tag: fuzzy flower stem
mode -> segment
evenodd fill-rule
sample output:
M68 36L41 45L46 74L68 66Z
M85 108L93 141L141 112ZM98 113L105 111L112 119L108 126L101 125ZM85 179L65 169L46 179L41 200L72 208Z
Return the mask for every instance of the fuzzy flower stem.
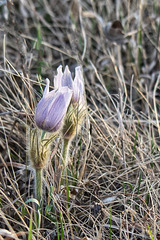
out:
M36 178L35 182L36 184L35 188L36 198L39 202L40 204L42 197L42 171L44 171L40 168L41 169L37 168L39 169L35 169L36 173Z
M68 170L66 168L68 167L69 153L70 143L71 143L70 139L68 139L64 138L63 141L62 156L63 166L64 170Z

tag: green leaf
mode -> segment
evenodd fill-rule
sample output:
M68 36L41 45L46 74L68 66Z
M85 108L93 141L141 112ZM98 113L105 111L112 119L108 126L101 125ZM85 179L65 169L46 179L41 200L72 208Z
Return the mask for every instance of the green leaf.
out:
M28 240L32 240L32 212L31 214L29 226L29 229Z
M67 197L67 206L69 209L69 185L68 178L66 178L66 183Z
M40 204L38 200L34 198L32 198L28 199L25 203L26 204L32 202L38 205L39 207L40 205Z
M61 229L61 239L64 240L64 236L63 225L62 213L60 213L60 217Z
M39 208L40 206L40 204L38 200L34 198L32 198L28 199L26 202L25 200L25 204L32 202L38 205ZM18 209L19 211L22 207L22 211L23 211L23 207L25 207L25 205L23 203Z
M60 240L59 231L58 221L57 223L56 221L57 233L57 240Z
M152 240L154 240L154 238L150 228L148 224L147 225L149 233L149 237L150 236Z
M131 183L127 182L123 182L123 188L126 189L126 184L129 185L129 186L133 192L133 187Z
M37 33L37 38L36 49L39 50L41 45L42 39L41 30L41 26L42 25L38 24Z

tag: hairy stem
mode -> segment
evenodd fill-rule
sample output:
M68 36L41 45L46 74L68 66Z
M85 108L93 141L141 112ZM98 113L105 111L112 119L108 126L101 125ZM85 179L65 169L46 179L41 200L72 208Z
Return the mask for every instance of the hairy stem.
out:
M62 156L62 161L64 170L66 170L67 166L68 168L69 154L69 150L71 141L69 139L65 139L64 137L63 141Z
M42 171L44 171L40 168L41 169L35 169L36 173L35 188L35 192L36 198L39 202L40 204L42 197Z

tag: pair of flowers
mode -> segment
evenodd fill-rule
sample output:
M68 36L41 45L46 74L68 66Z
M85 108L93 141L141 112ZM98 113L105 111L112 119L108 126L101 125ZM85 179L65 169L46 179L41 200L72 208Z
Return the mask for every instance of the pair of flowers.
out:
M49 86L50 82L49 79L46 79L47 84L46 85L43 95L42 99L40 101L37 106L35 114L35 121L37 125L39 128L48 132L55 132L59 130L63 125L65 117L68 112L78 107L80 107L80 109L83 109L84 105L84 85L82 71L80 66L76 67L75 70L75 76L74 81L73 81L71 73L69 70L68 66L65 67L64 74L62 71L62 66L57 67L57 74L54 78L54 90L53 90L49 92Z
M54 78L54 90L49 91L49 79L46 80L47 83L42 98L39 102L36 109L35 116L35 121L39 129L35 128L29 132L29 142L28 153L30 161L32 165L35 170L35 196L40 203L43 198L43 194L42 179L43 171L49 159L52 140L56 137L60 131L63 143L62 148L62 156L60 159L61 168L62 173L67 174L66 170L68 165L70 144L76 133L80 130L81 124L84 118L85 114L84 87L84 85L81 67L77 67L75 70L75 75L74 82L70 73L68 66L65 67L64 74L62 71L62 66L59 66L57 70L57 74Z

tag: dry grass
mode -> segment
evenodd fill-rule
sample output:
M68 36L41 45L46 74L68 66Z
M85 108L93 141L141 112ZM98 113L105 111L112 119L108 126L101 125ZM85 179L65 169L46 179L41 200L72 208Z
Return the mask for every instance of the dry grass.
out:
M0 167L0 239L66 239L83 240L95 239L99 240L112 239L160 239L160 206L159 185L160 156L159 152L160 136L160 125L159 121L160 107L160 81L159 60L160 48L159 33L160 29L159 20L160 4L158 0L139 1L87 0L83 1L69 0L63 1L41 0L37 1L29 0L14 1L8 0L6 5L0 6L0 85L1 103L0 107L1 125L0 130L1 134L0 141L1 158ZM56 168L56 162L60 154L61 143L55 140L52 153L52 157L44 176L44 208L42 213L42 224L39 230L36 229L36 209L34 201L33 180L34 173L28 162L26 151L28 144L26 138L27 128L35 126L34 119L35 107L41 96L44 85L43 80L47 77L53 82L53 77L57 68L60 64L69 66L72 72L78 63L83 67L88 108L88 114L81 134L76 138L71 150L70 168L72 173L69 179L69 204L66 197L66 186L59 187L59 177ZM105 38L101 19L106 23L117 19L121 20L128 41L123 45L116 45ZM31 202L26 202L29 198Z

